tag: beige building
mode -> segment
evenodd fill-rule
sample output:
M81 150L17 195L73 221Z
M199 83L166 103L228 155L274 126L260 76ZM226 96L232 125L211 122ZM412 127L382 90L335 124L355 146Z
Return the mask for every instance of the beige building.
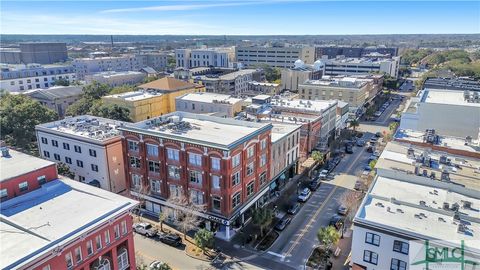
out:
M243 100L238 98L235 98L229 95L215 93L203 92L199 92L195 93L191 93L180 96L176 98L176 110L194 113L203 113L221 117L233 117L242 110Z
M83 86L55 86L47 89L42 89L34 90L30 92L26 93L27 96L38 101L43 105L57 112L60 117L63 117L68 107L81 98L83 91Z
M241 63L246 66L252 66L266 64L273 67L284 68L290 68L294 67L294 62L299 59L308 64L314 64L315 48L307 46L278 47L247 46L249 47L236 47L235 55L236 57L236 61Z
M136 91L119 94L111 95L103 97L102 100L107 104L117 104L129 108L130 112L130 117L133 122L136 122L148 119L175 111L175 98L189 93L200 92L205 92L205 87L197 84L181 81L171 77L165 77L139 86L140 91Z
M316 80L320 79L323 75L324 69L322 62L317 61L312 65L305 64L302 60L296 60L293 68L286 69L282 69L281 74L281 85L282 89L297 91L298 89L298 85L303 83L309 80Z
M298 90L301 98L311 100L340 100L349 103L350 110L355 110L361 107L375 96L378 90L378 88L373 79L362 77L351 77L339 76L335 77L329 76L325 76L319 80L309 80L299 85Z
M262 94L271 95L276 95L280 93L281 88L280 84L274 83L252 81L248 82L248 90L247 92L242 94L249 96L254 96Z

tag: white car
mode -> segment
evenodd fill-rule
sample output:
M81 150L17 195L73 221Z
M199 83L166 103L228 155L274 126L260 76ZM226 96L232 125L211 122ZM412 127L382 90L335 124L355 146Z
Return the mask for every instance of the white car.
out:
M149 269L151 270L155 270L160 269L160 268L164 263L165 262L154 260L156 261L154 261L149 265Z
M378 117L381 116L382 112L378 111L377 110L374 114L374 116Z
M319 178L322 179L322 180L327 179L328 174L328 170L322 170L319 175Z
M302 202L306 202L310 197L311 196L311 192L309 188L305 188L298 197L298 201Z

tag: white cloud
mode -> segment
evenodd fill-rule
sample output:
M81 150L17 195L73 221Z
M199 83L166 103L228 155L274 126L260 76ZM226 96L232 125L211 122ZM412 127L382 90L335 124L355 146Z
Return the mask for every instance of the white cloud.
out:
M205 9L219 7L224 7L239 6L257 4L263 3L265 1L246 1L242 2L223 2L212 4L196 4L174 5L166 5L143 7L130 8L114 9L110 9L101 11L101 13L118 13L131 12L154 11L185 11L192 10Z

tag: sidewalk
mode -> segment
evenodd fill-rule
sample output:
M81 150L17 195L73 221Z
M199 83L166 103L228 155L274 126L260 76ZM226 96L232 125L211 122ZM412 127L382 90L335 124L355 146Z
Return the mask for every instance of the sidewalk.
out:
M353 232L350 227L344 234L344 238L340 240L337 246L337 247L341 249L340 253L338 257L333 257L330 259L333 264L333 266L332 270L347 270L349 269L349 265L344 265L347 259L350 254L351 249L352 237Z

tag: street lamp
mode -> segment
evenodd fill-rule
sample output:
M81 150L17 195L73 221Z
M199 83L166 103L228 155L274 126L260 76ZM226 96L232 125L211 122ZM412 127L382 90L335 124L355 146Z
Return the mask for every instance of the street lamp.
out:
M296 192L298 196L299 194L299 189L301 184L299 180L297 181L297 185Z

